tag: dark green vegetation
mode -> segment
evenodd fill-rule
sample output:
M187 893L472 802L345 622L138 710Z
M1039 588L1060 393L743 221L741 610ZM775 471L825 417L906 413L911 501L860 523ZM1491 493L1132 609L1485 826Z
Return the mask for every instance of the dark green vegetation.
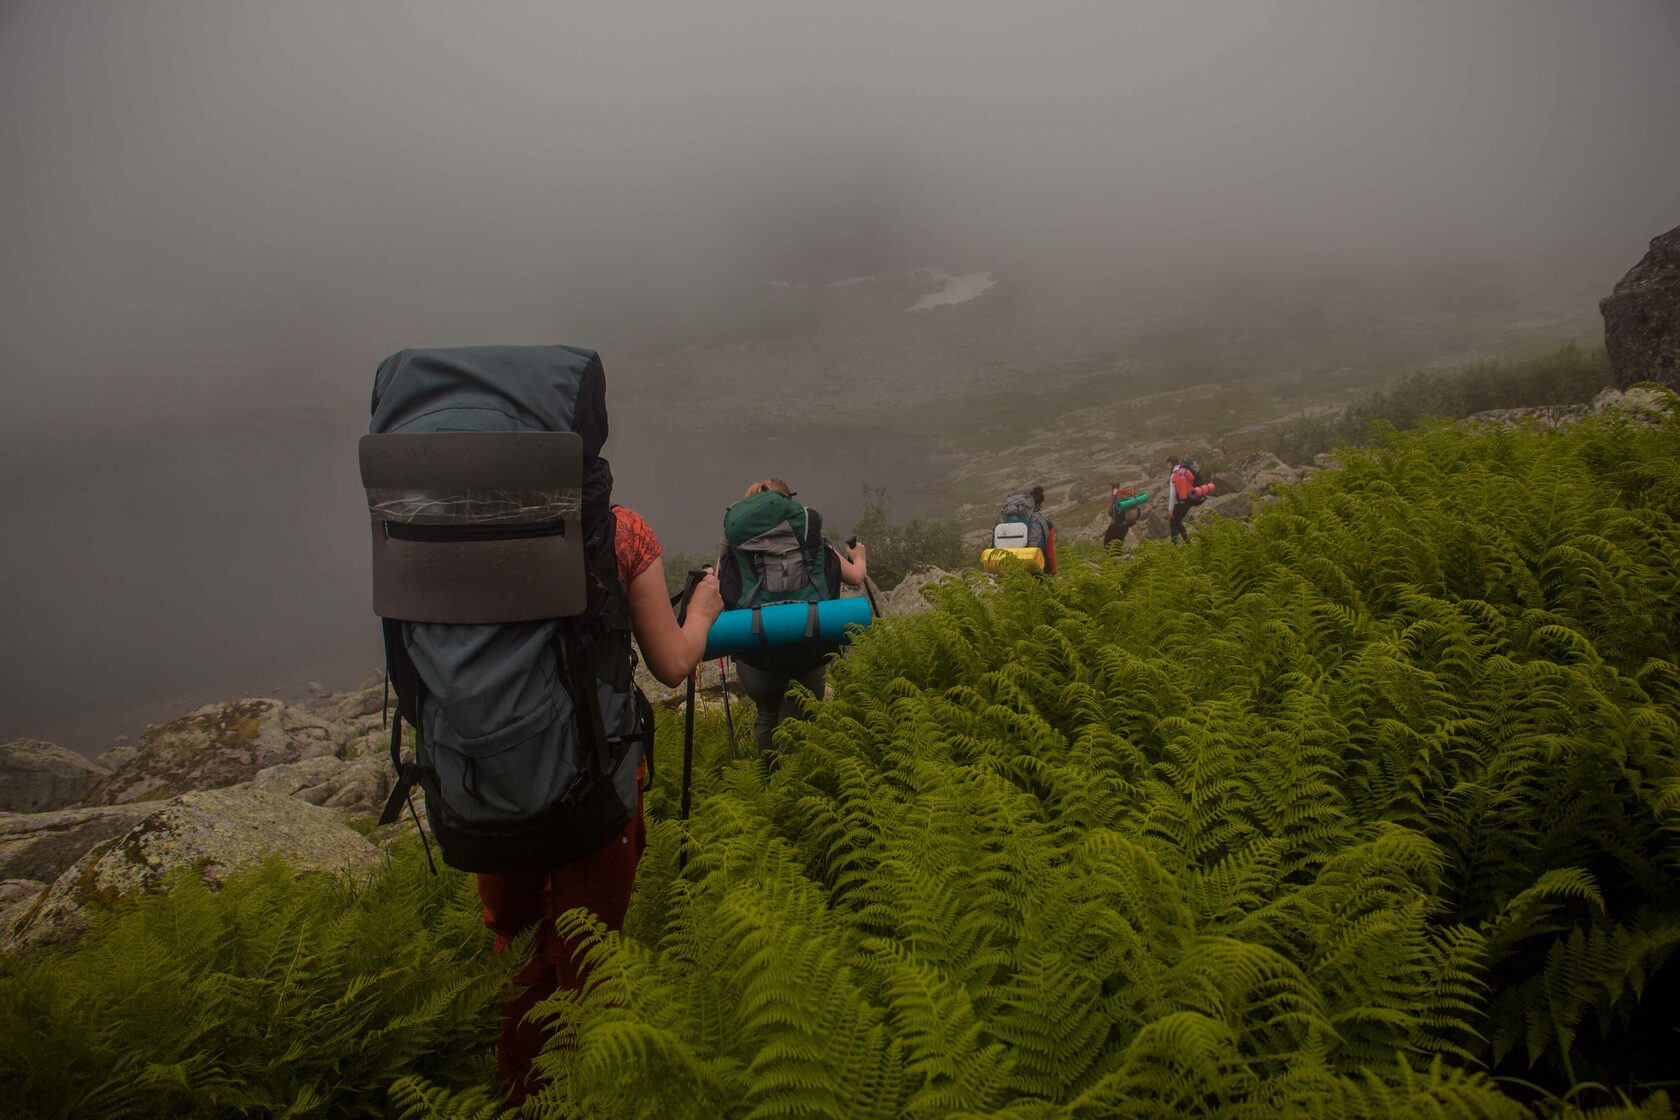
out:
M1601 346L1586 350L1570 342L1550 352L1526 360L1483 362L1452 371L1416 371L1385 387L1366 393L1340 412L1299 418L1272 438L1272 451L1292 463L1310 462L1313 456L1340 444L1358 445L1366 441L1372 424L1380 422L1405 431L1430 418L1459 418L1494 409L1585 403L1613 381L1607 357Z
M972 563L972 558L963 543L960 525L953 519L915 518L895 523L888 521L886 488L865 486L865 504L852 532L866 545L869 577L884 590L892 590L917 566L934 565L950 572Z
M489 952L471 879L456 872L432 879L417 846L409 846L372 885L361 889L321 876L296 876L277 863L235 878L216 894L185 874L168 895L144 898L98 925L77 952L32 958L0 982L0 1095L6 1115L36 1118L382 1115L394 1079L418 1071L457 1085L494 1081L495 1006L507 974Z
M592 952L599 982L584 1003L554 1008L573 1055L558 1059L546 1115L713 1116L1513 1115L1641 1098L1666 1111L1651 1083L1670 1076L1677 988L1670 953L1680 936L1677 833L1680 597L1680 427L1656 433L1594 424L1563 433L1427 431L1402 437L1289 495L1249 525L1212 524L1188 550L1151 544L1126 564L1083 567L1052 583L1021 577L993 596L952 588L937 613L877 630L861 641L811 723L785 730L793 760L765 792L742 766L721 768L695 821L688 871L676 875L676 829L662 826L626 936L603 935Z
M701 718L698 809L686 832L669 818L678 766L675 715L664 712L653 838L625 933L593 936L594 987L580 1003L552 1003L561 1045L546 1056L554 1083L530 1115L702 1117L1526 1116L1671 1114L1664 1090L1680 1022L1680 665L1680 420L1659 431L1595 421L1560 431L1468 432L1440 426L1397 435L1283 496L1246 523L1212 521L1184 548L1148 541L1124 563L1071 558L1057 581L1009 577L995 593L948 585L936 612L874 628L832 674L832 699L784 731L789 762L766 789L749 759L735 764L717 712ZM28 965L0 985L5 1099L86 1101L87 1085L118 1083L169 1112L204 1077L290 1101L302 1083L341 1087L327 1111L487 1117L490 960L465 887L447 878L431 903L407 861L368 894L385 928L351 937L362 902L307 909L325 945L300 957L318 970L286 986L286 944L229 956L207 908L234 905L193 891L131 911L67 962ZM179 1028L204 1056L163 1077L194 1050L152 1050L147 1032L235 1013L172 994L130 995L153 971L173 990L265 994L225 1028L237 1045ZM390 991L452 1000L453 1037L409 1027L407 1051L362 1064L341 1019L395 1032L405 1006ZM201 932L176 963L155 944L177 907ZM264 920L290 929L305 892L270 904ZM265 1011L294 989L322 1021ZM338 975L390 967L414 972L353 987Z

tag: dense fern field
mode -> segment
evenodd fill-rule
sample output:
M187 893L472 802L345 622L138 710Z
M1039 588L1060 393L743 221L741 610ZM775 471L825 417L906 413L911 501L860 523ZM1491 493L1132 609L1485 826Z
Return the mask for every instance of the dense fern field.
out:
M460 1086L493 1082L496 1008L511 970L488 951L472 879L454 871L434 879L417 845L404 845L374 883L358 884L319 875L298 876L277 862L234 877L215 893L187 872L168 894L144 897L99 921L76 952L44 954L19 961L0 982L0 1115L29 1118L378 1116L388 1114L392 1083L418 1072Z
M831 698L783 730L786 764L767 786L715 710L701 716L694 819L675 822L678 724L663 712L653 834L625 932L607 933L575 913L594 971L586 996L544 1005L558 1033L542 1060L552 1082L526 1116L936 1118L1669 1115L1680 1032L1680 419L1659 430L1596 421L1560 431L1431 429L1394 435L1238 523L1207 519L1187 548L1149 541L1124 561L1074 556L1058 579L945 585L935 612L874 627L831 672ZM313 927L337 932L301 980L287 974L283 936L221 932L200 911L221 897L188 891L115 919L78 955L24 967L0 984L4 1092L74 1087L86 1102L157 1100L159 1116L228 1081L252 1082L202 1113L495 1117L488 1052L497 972L459 875L427 887L407 855L370 893L317 898ZM175 987L209 993L240 1020L230 1057L205 1027L192 1046L120 1039L143 1019L213 1021ZM189 961L161 961L154 943L173 914L187 914ZM313 985L320 1030L287 1006L286 992ZM87 1003L85 972L140 992ZM378 1043L352 1063L357 1024Z
M590 951L597 981L582 1003L550 1006L560 1030L542 1116L718 1117L1508 1116L1640 1104L1667 1115L1662 1080L1679 1077L1680 811L1680 532L1680 424L1654 431L1595 423L1560 432L1433 430L1404 434L1287 494L1247 524L1209 523L1187 549L1153 542L1126 561L1075 564L1056 582L1021 576L995 591L948 586L935 613L878 628L860 641L807 724L784 727L791 763L763 790L747 765L724 765L715 720L708 724L712 782L688 831L660 825L625 934L598 934Z

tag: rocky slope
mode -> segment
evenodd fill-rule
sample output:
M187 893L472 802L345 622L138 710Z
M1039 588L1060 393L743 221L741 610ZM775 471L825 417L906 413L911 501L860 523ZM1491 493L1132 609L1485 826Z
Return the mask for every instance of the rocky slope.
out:
M383 683L377 676L349 693L320 695L301 706L259 696L205 706L168 723L150 727L135 745L118 746L91 764L60 748L27 739L0 745L0 773L8 778L51 773L52 780L19 781L18 789L32 791L25 805L51 805L46 811L0 812L0 946L23 950L72 941L86 924L85 908L135 890L158 890L173 870L186 869L213 883L230 871L275 854L298 867L341 873L365 871L376 863L379 850L362 835L390 792L393 775L385 752Z
M1100 542L1107 525L1108 483L1113 480L1151 493L1140 521L1125 541L1129 551L1141 540L1168 537L1166 499L1168 454L1194 456L1217 489L1191 516L1190 527L1213 516L1245 517L1278 486L1299 482L1334 463L1332 456L1319 456L1313 464L1292 465L1265 451L1251 452L1226 461L1226 451L1205 434L1171 433L1147 442L1129 442L1116 436L1112 405L1068 414L1054 432L1040 432L1021 444L966 458L945 481L946 488L996 496L962 505L955 511L965 530L965 542L976 552L988 544L998 505L1006 494L1038 484L1046 490L1046 511L1056 525L1058 543ZM1637 387L1625 391L1609 388L1589 404L1496 410L1467 418L1466 423L1532 423L1553 427L1604 412L1619 412L1654 423L1663 413L1662 394ZM1150 407L1147 398L1130 403L1141 408Z

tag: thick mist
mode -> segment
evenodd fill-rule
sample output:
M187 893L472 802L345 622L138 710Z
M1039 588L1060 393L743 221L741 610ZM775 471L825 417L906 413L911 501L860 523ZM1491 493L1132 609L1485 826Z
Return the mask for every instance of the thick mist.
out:
M375 659L353 451L377 360L402 346L561 341L601 348L609 375L620 498L646 511L673 548L701 549L724 501L792 457L834 525L848 524L864 480L914 493L936 462L902 440L798 431L775 447L772 400L809 370L766 366L758 394L703 373L788 326L766 302L770 283L810 286L910 269L997 270L1016 301L983 328L1025 352L1089 329L1088 349L1115 350L1152 294L1262 288L1269 270L1433 276L1494 261L1518 274L1601 292L1680 211L1680 7L1668 0L1473 0L1068 4L520 4L5 0L0 16L0 311L6 408L0 410L0 470L9 506L0 560L10 623L0 674L0 736L53 735L93 750L120 714L354 671ZM948 352L967 328L933 314L863 340L835 328L790 351L843 379L854 351L886 367Z

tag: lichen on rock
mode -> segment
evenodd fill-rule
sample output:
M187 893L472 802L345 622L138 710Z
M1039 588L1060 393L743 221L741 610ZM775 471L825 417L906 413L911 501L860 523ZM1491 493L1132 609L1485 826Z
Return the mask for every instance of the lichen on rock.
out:
M21 920L8 947L20 951L73 942L87 928L89 907L111 907L133 893L162 890L171 874L187 869L214 887L235 871L278 856L296 870L364 877L380 864L380 851L347 825L340 814L281 794L247 787L187 793L157 807L123 835L97 845L58 877Z
M191 791L221 788L249 780L269 767L336 753L344 733L328 721L273 698L246 698L227 703L207 705L183 717L147 730L132 757L86 792L86 804L114 804L163 799Z

